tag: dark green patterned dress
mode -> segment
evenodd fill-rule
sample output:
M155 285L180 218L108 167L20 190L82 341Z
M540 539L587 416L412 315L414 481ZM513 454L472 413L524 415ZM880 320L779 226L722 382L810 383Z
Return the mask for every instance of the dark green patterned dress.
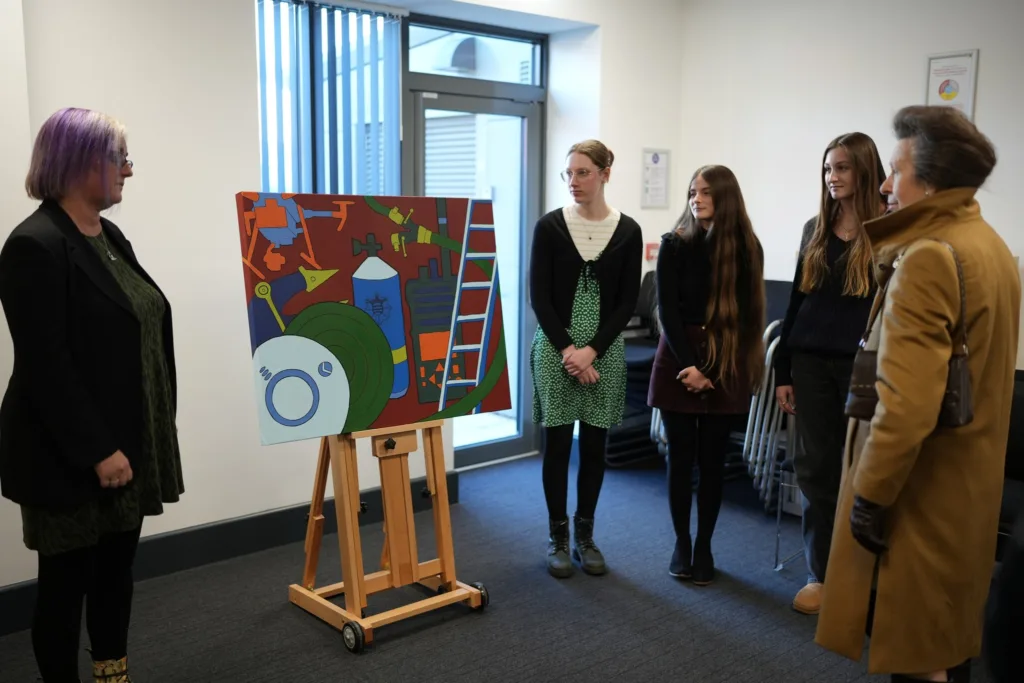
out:
M164 302L160 293L141 277L105 235L87 238L123 290L140 322L144 408L143 460L148 466L133 472L133 480L130 486L70 509L32 508L22 506L24 541L27 547L44 555L52 555L95 545L101 535L128 531L140 527L144 517L162 514L163 504L177 502L184 489L169 370L165 361L163 338ZM117 259L112 261L107 256L107 246Z
M600 428L609 428L620 423L623 419L626 391L625 343L621 333L611 344L604 355L594 360L593 366L601 377L596 383L587 385L581 383L564 368L561 354L538 326L532 343L530 360L534 387L533 406L533 421L546 427L552 427L569 424L579 421ZM597 332L600 322L600 285L588 263L581 272L577 285L568 333L577 349L586 346Z

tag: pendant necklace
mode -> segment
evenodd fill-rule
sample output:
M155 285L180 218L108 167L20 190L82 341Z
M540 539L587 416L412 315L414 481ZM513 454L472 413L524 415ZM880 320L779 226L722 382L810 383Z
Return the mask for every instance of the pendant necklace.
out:
M117 261L117 257L113 254L108 244L104 232L103 234L102 230L99 236L103 244L107 256L109 260L113 261Z

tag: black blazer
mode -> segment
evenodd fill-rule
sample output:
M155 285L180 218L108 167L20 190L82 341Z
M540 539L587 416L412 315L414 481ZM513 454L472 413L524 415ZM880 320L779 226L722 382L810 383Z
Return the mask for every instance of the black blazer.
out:
M530 301L541 329L554 346L560 350L573 345L567 330L571 325L572 309L578 280L583 268L590 268L600 285L600 320L599 329L589 344L601 357L627 325L635 311L640 289L643 245L641 227L631 218L623 213L606 247L598 259L585 263L571 237L561 209L557 209L541 217L535 227L530 262Z
M48 200L12 231L0 252L0 298L14 344L14 367L0 410L0 494L16 503L31 506L74 505L116 490L101 488L93 466L121 449L137 475L147 465L143 460L143 389L140 325L126 296L94 249L59 205ZM115 224L103 219L105 234L143 278L157 287L138 262L130 244ZM165 300L163 339L175 406L177 394L170 306Z

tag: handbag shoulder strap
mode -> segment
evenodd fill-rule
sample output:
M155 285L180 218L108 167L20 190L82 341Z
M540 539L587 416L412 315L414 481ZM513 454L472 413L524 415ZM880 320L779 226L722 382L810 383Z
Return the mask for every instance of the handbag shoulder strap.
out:
M961 262L956 251L950 243L933 238L928 238L945 246L950 252L952 256L956 267L959 287L960 303L960 312L958 324L953 330L954 344L960 347L964 355L968 353L968 347L966 327L966 289Z
M968 347L966 327L966 291L961 262L955 249L947 242L933 238L927 238L945 245L953 257L957 272L960 296L960 312L958 324L953 330L954 344L960 347L964 355L968 353ZM860 347L865 348L871 332L886 296L889 283L893 277L890 272L877 295L873 303L867 326L860 342ZM897 266L906 250L903 250L894 262Z
M868 322L859 344L861 349L866 348L867 343L876 320L886 296L889 283L893 276L889 272L888 276L877 293L872 305L868 320ZM883 269L890 269L890 266L882 266Z

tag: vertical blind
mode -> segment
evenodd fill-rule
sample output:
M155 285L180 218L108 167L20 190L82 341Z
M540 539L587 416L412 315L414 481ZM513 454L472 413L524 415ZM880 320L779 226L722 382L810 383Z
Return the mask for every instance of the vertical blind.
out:
M261 135L262 190L269 192L308 192L342 194L401 194L400 144L400 18L391 14L292 0L257 0L257 33Z

